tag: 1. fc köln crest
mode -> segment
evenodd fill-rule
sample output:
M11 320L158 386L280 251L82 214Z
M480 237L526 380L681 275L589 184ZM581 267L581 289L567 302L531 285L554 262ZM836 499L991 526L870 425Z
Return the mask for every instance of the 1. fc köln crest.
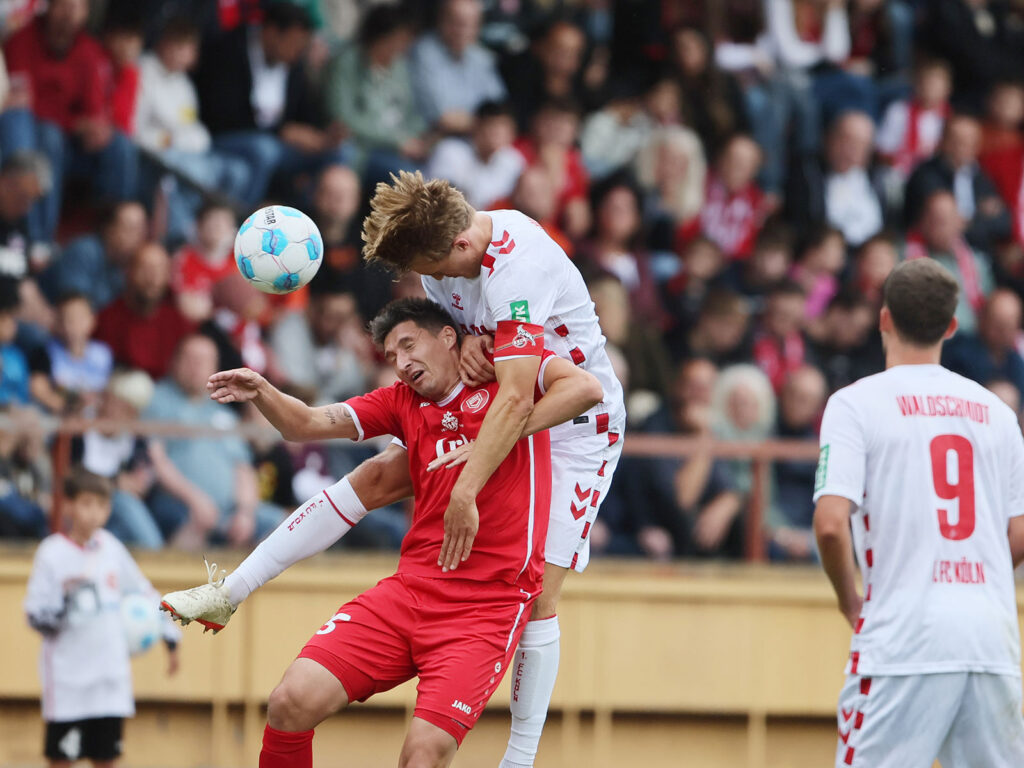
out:
M454 432L459 430L460 426L458 418L450 411L446 411L443 416L441 422L442 429L446 431L452 431Z

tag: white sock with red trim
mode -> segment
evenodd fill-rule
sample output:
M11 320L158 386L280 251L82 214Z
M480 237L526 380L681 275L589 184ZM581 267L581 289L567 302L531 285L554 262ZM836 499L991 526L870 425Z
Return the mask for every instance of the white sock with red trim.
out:
M511 732L506 752L499 768L531 768L534 763L558 671L560 648L560 631L557 616L552 617L528 622L523 632L513 662L513 674L510 707L512 715Z
M343 536L366 515L367 511L346 477L303 503L250 553L248 557L225 579L230 601L236 606L258 588L297 562L325 550Z

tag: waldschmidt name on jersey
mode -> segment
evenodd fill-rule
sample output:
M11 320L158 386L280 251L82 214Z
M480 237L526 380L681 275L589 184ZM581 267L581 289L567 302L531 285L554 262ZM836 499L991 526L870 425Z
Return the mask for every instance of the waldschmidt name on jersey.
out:
M1015 413L986 388L936 365L900 365L844 388L830 398L822 421L820 455L814 498L831 495L847 498L857 506L851 520L854 543L863 578L864 604L852 636L849 675L901 675L968 671L1020 676L1020 646L1012 563L1007 534L1009 518L1024 514L1024 441Z

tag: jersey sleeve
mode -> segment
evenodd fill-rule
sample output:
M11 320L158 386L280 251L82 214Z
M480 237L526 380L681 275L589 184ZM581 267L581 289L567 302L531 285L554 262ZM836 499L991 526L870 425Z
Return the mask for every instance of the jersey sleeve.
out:
M524 245L518 252L513 238L506 230L501 236L505 244L501 250L511 247L509 254L494 256L488 255L490 274L484 277L483 296L489 319L495 329L495 360L540 355L544 350L543 329L553 310L559 278L552 268L558 258L566 258L553 242L550 253L536 246L529 248Z
M54 575L50 557L52 548L45 541L36 551L24 601L24 608L29 624L34 628L44 634L55 634L62 626L64 615L64 602L62 589Z
M381 388L361 396L350 398L342 403L352 417L358 432L358 441L382 435L392 435L404 440L401 419L401 411L407 399L402 396L400 382L389 387Z
M821 425L819 458L815 479L813 500L817 502L822 496L829 495L844 497L858 505L863 501L866 470L866 441L863 428L863 420L859 418L855 408L842 393L837 393L830 398L826 407Z

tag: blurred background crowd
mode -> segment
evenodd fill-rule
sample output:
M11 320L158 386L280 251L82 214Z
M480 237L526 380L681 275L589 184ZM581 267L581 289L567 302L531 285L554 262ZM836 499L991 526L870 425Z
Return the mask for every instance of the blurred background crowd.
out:
M0 429L0 537L39 537L49 530L53 467L48 416L138 419L231 429L230 433L141 438L120 430L87 432L72 441L72 460L118 483L110 529L133 547L251 545L301 501L375 451L378 446L292 445L276 441L255 409L221 406L206 399L205 379L217 369L247 365L310 404L337 401L394 380L365 333L365 324L388 299L422 292L415 276L398 280L361 264L359 228L373 186L401 167L448 179L479 209L518 207L538 221L584 272L627 397L631 432L756 441L777 437L814 440L827 394L884 365L876 324L882 282L899 259L935 258L960 281L959 332L946 349L947 366L990 387L1019 412L1024 384L1021 329L1024 271L1024 1L992 0L447 0L399 3L364 0L0 0L0 408L9 428ZM752 484L750 463L698 455L688 460L625 457L592 538L595 552L652 557L740 557ZM231 252L238 221L265 201L291 204L309 213L324 234L325 263L309 288L281 298L258 293L238 275ZM763 488L770 555L782 561L815 558L810 528L813 463L778 461ZM345 547L396 548L407 523L404 507L375 512L344 540Z

